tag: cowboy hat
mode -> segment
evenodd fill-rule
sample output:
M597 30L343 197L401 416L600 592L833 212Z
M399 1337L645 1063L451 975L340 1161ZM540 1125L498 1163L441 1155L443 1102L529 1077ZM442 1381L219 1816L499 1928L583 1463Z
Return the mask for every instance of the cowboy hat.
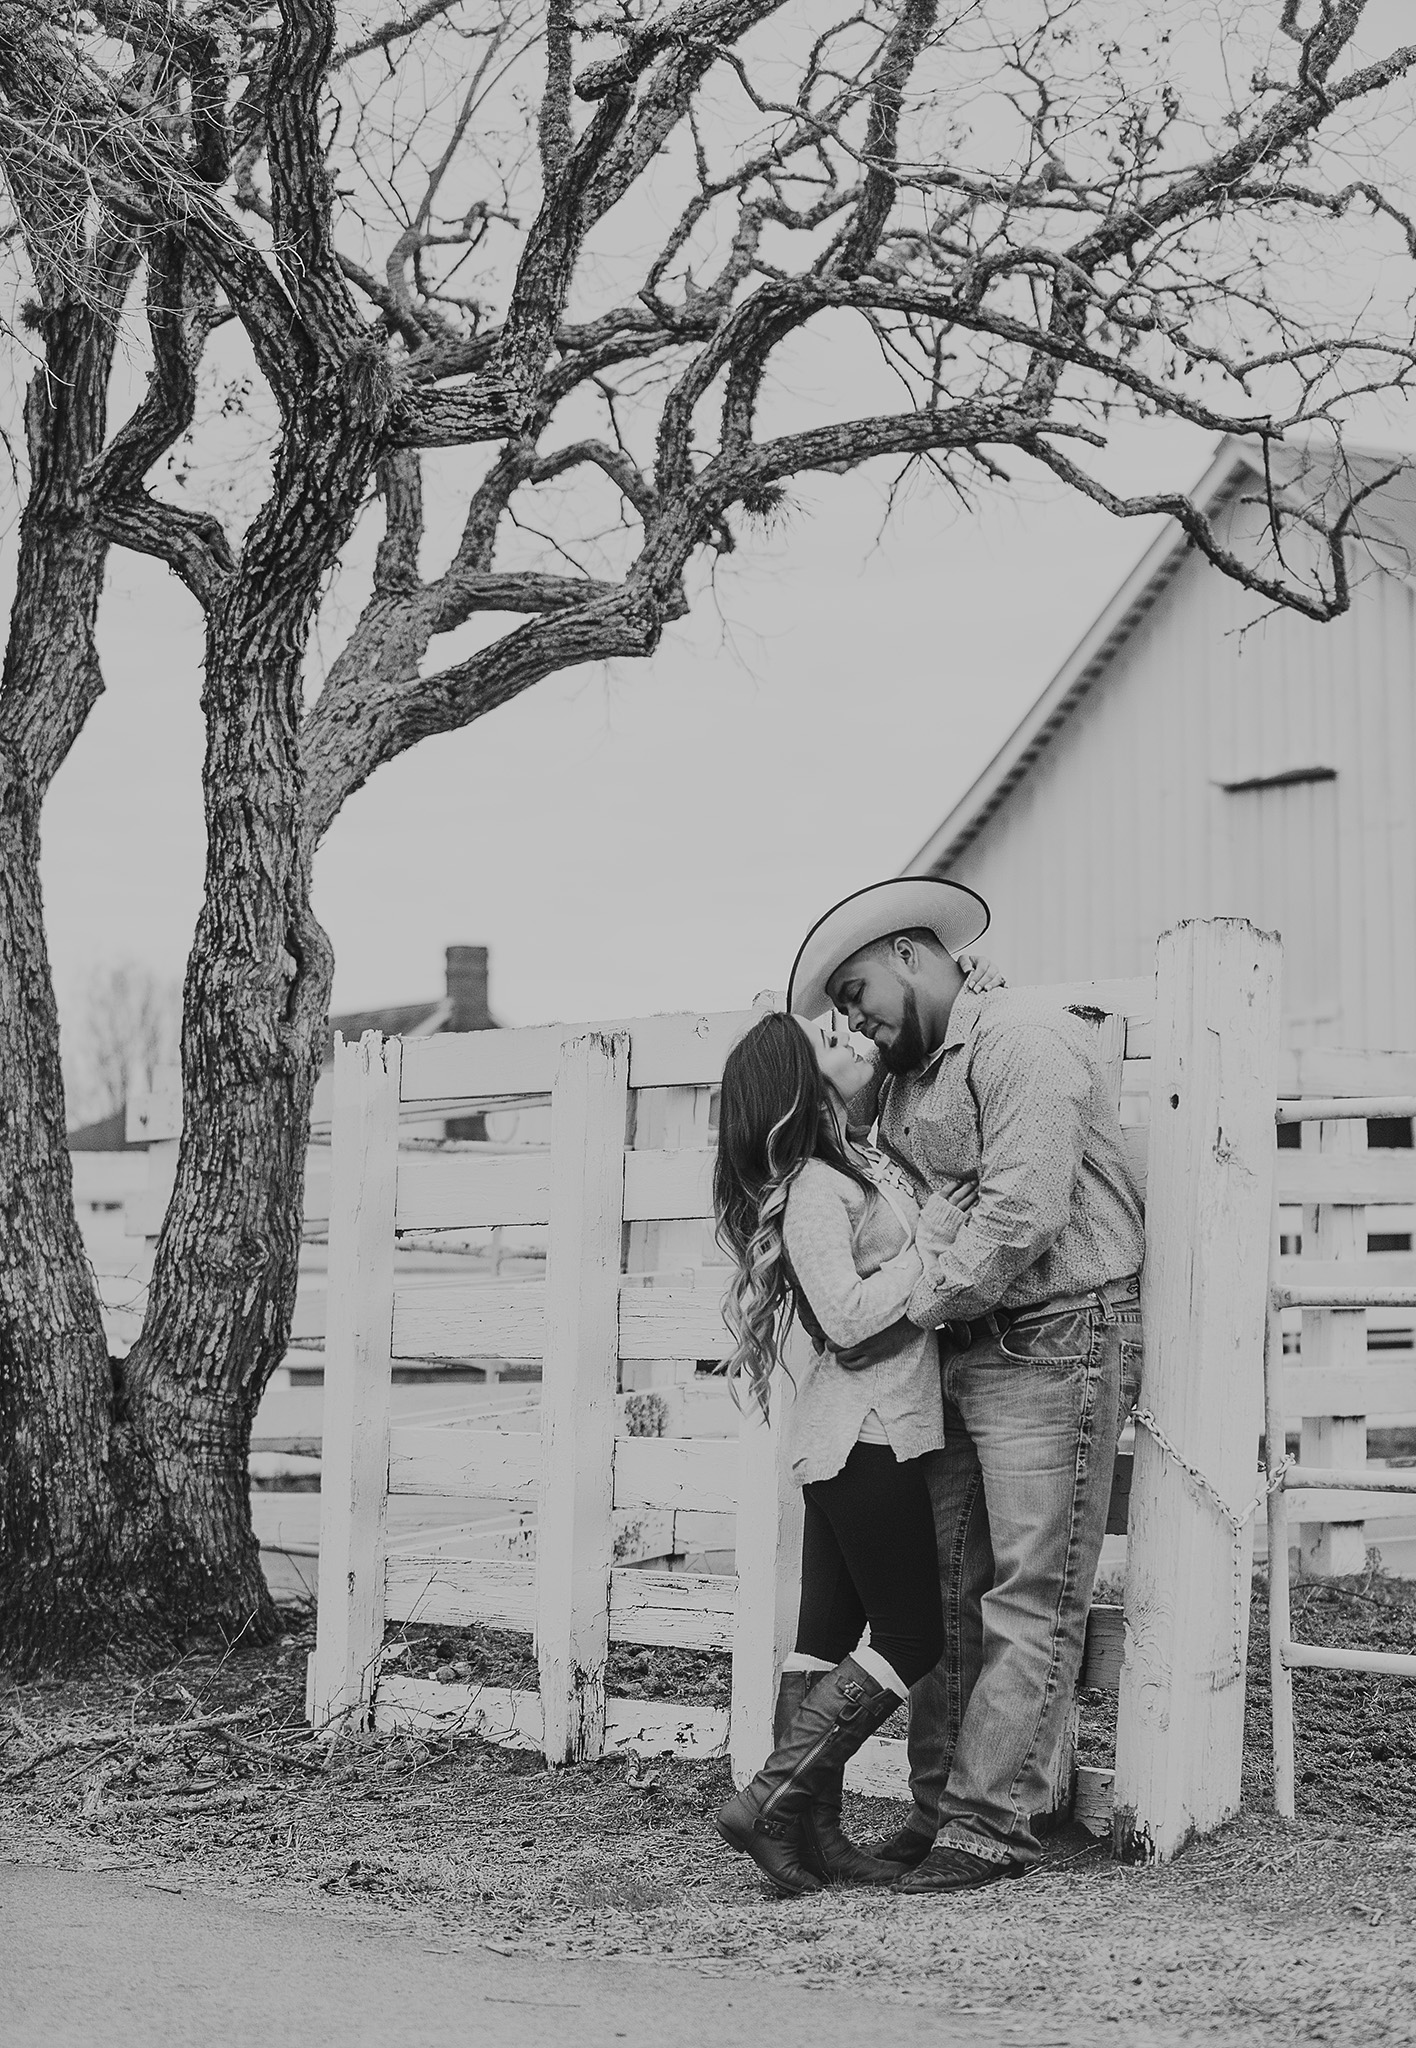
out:
M837 903L810 929L798 952L788 986L787 1009L814 1018L832 1007L826 984L835 971L860 949L880 939L916 929L932 930L949 953L955 954L976 942L991 922L987 904L971 888L935 877L903 877L871 885Z

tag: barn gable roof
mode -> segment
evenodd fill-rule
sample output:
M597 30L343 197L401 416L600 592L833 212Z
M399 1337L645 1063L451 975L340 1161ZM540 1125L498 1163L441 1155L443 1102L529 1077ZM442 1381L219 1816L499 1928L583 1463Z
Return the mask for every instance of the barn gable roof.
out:
M1172 519L1147 550L996 755L903 870L909 875L945 872L1005 802L1077 706L1100 681L1190 554L1192 543ZM1416 581L1416 463L1392 450L1344 449L1341 489L1375 485L1353 525L1373 559L1391 573ZM1263 475L1262 456L1257 446L1226 436L1191 496L1198 509L1211 515ZM1339 473L1329 456L1300 447L1275 448L1270 462L1278 485L1299 484L1307 502L1338 494ZM1312 488L1326 474L1328 491Z

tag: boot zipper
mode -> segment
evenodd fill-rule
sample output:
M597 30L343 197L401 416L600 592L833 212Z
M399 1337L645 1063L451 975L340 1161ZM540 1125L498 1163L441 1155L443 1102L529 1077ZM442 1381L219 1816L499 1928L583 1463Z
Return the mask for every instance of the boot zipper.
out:
M765 1817L784 1794L808 1772L821 1753L830 1743L846 1723L847 1717L842 1713L836 1717L829 1728L815 1743L799 1766L783 1783L770 1794L760 1810L761 1815Z

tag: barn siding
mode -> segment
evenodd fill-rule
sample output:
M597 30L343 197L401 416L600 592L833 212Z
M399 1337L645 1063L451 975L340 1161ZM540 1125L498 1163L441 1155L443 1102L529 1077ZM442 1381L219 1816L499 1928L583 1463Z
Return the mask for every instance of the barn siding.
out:
M1326 627L1270 609L1192 555L1024 777L948 871L981 892L993 905L995 955L1014 977L1043 981L1144 972L1159 931L1185 917L1240 913L1287 929L1307 963L1286 1005L1289 1041L1401 1046L1416 1032L1416 589L1395 575L1367 570L1348 614ZM1219 783L1314 766L1336 769L1336 783L1232 796ZM1323 979L1314 949L1334 945L1333 1015L1313 1014ZM1257 508L1235 505L1228 515L1237 545L1262 521Z

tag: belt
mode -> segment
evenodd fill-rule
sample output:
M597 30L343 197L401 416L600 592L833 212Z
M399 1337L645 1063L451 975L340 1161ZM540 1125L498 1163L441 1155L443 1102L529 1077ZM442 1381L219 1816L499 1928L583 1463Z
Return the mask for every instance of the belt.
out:
M1133 1275L1103 1283L1095 1289L1070 1297L1058 1297L1012 1309L999 1307L971 1319L956 1319L942 1325L938 1332L940 1342L960 1351L969 1349L974 1342L999 1338L1014 1326L1048 1319L1058 1314L1083 1311L1093 1308L1140 1304L1139 1275Z

